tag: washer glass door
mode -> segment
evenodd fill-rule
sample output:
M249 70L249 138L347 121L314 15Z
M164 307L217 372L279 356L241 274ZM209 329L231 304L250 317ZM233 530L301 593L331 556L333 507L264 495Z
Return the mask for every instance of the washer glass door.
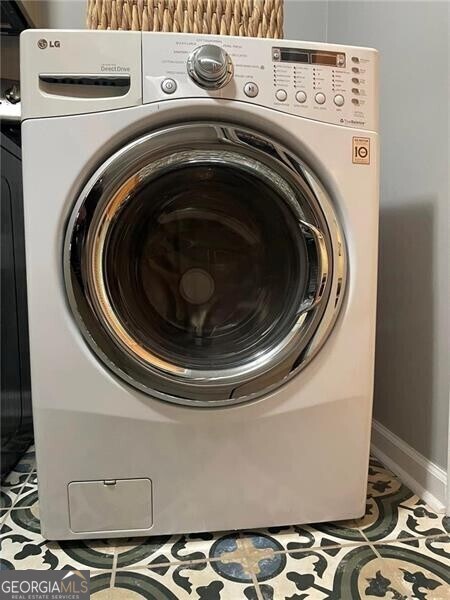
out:
M330 233L323 207L323 189L313 180L300 161L286 160L286 151L255 132L220 124L196 124L163 129L131 143L108 160L88 182L73 211L66 236L65 271L69 301L83 333L98 356L123 379L153 396L174 402L213 405L248 401L281 384L303 365L316 335L333 294L333 315L342 292L343 271L338 292L334 267L333 244L343 253L343 243Z

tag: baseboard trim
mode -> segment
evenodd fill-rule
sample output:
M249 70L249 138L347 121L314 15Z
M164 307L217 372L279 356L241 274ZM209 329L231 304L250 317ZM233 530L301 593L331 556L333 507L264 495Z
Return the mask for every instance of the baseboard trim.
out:
M372 435L371 448L372 454L376 457L395 473L413 492L419 496L437 512L442 513L446 512L447 473L440 467L429 460L376 420L372 421Z

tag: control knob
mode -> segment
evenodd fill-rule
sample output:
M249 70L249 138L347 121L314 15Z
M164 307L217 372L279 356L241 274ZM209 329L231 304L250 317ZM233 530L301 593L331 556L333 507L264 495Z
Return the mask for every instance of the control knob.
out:
M196 48L190 55L187 62L187 66L188 74L197 85L203 88L215 90L223 87L231 80L233 73L233 65L230 57L225 50L216 45L208 44Z

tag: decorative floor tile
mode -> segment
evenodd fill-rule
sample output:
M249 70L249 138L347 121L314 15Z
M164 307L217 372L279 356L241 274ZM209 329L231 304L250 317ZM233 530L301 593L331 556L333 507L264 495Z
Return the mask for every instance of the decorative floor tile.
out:
M1 517L6 514L13 503L13 496L12 496L2 489L1 491L0 489L0 517Z
M25 483L29 476L29 473L25 473L14 470L12 470L1 484L1 489L4 491L9 490L16 489L17 493L19 491L21 486Z
M33 506L38 502L38 489L36 484L30 483L30 478L23 487L18 496L16 501L14 505L14 509L19 508L25 508Z
M103 540L73 540L61 542L49 542L47 546L52 555L56 557L58 561L58 569L68 568L68 564L71 568L88 569L92 571L113 569L114 563L114 546L111 540L105 539Z
M450 536L440 536L433 538L411 538L407 540L386 543L384 542L377 542L372 545L376 553L382 554L383 548L391 548L399 550L404 549L413 551L436 561L444 563L448 566L449 574L450 577Z
M26 508L13 508L9 513L0 530L0 551L3 562L4 568L23 570L28 569L63 569L67 568L97 570L107 570L113 568L115 546L110 540L82 540L58 542L51 542L44 539L40 534L39 511L37 500L34 505Z
M199 598L199 600L232 600L237 599L257 600L258 596L255 588L256 580L245 564L238 556L231 558L224 569L225 564L220 561L215 561L204 563L189 564L171 568L165 577L171 578L176 586L171 587L177 598L182 598L180 587L190 595L185 598Z
M138 600L142 599L175 600L179 599L167 586L154 579L148 570L142 571L124 571L113 574L104 574L99 576L91 577L90 599L98 600Z
M110 587L112 574L111 572L107 572L90 577L90 598L97 600L112 600L111 596L112 596Z
M382 462L377 458L373 455L370 455L369 460L370 465L378 466L379 467L385 468Z
M131 538L123 538L114 540L114 543L117 556L117 569L144 567L154 564L169 563L177 560L171 556L171 549L174 543L174 539L169 536L155 536L157 537Z
M365 598L364 589L365 581L360 580L360 571L367 563L379 559L368 544L354 547L344 547L325 550L308 550L286 554L284 567L279 573L275 571L272 577L258 578L262 595L265 600L303 599L354 600Z
M245 532L227 536L216 541L211 550L210 557L212 566L217 573L224 577L239 581L264 581L275 576L284 569L286 562L286 554L283 550L281 545L275 538L262 533L258 534L254 533L250 536Z
M0 507L3 515L16 501L25 488L31 476L29 472L24 472L13 470L5 479L1 484L0 493Z
M368 541L383 541L401 539L406 537L433 536L447 533L442 522L442 517L434 513L431 509L396 478L393 474L383 467L371 463L369 470L368 492L366 510L366 515L355 522Z
M397 596L392 596L397 600L448 600L450 596L450 537L443 537L435 539L421 539L406 543L386 544L375 545L374 550L380 557L378 568L374 570L374 576L370 590L378 592L378 597L390 597L386 595L395 589Z
M275 537L281 545L283 550L292 551L310 548L318 548L331 546L350 545L355 545L367 542L365 538L353 519L334 523L323 523L311 525L297 525L286 527L272 527L261 531L270 536Z
M154 564L200 561L207 561L210 556L210 551L216 540L228 535L223 533L204 533L184 535L164 536L159 536L144 538L123 538L117 540L117 568L139 568Z
M214 568L213 563L203 562L196 563L184 563L176 565L166 565L151 569L129 570L117 571L113 576L113 585L111 599L133 599L190 600L257 600L258 596L254 582L246 574L230 576L229 574L223 575Z
M352 548L345 547L335 550L333 556L330 550L316 551L312 550L287 554L285 568L273 578L267 578L259 585L264 600L297 600L301 599L328 600L359 600L379 597L394 600L448 600L450 596L449 563L446 564L432 552L426 554L422 548L415 550L395 544L391 545L380 545L375 548L365 545Z
M34 470L30 475L26 483L26 486L30 488L30 487L37 491L38 487L38 481L37 472Z
M24 456L20 460L15 467L15 471L24 473L28 473L34 470L36 461L35 458L35 453L34 448L30 448Z

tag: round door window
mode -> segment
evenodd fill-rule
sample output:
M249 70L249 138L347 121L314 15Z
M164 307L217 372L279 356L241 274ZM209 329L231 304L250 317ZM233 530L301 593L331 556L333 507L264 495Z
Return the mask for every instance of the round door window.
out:
M85 338L104 363L123 379L154 397L179 403L212 406L251 400L284 382L305 364L329 332L342 296L344 275L343 247L340 231L335 224L330 232L329 222L332 206L319 184L315 185L304 165L257 133L227 125L199 124L168 128L138 139L109 159L89 181L73 210L67 231L65 250L65 279L70 303Z

